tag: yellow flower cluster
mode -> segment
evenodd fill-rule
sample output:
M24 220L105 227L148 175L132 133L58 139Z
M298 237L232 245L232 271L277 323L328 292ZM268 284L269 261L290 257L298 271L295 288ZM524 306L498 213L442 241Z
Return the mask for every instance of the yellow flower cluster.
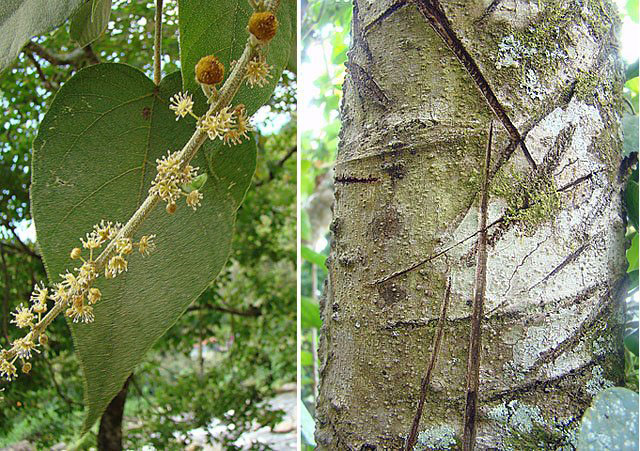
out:
M29 306L19 305L13 314L11 322L19 328L28 328L29 332L24 337L14 340L11 344L11 352L7 350L0 351L0 377L11 380L17 377L16 360L20 360L22 364L22 371L28 374L32 365L27 361L32 357L32 353L38 353L38 345L45 345L48 340L40 323L42 316L48 309L47 301L51 299L55 304L66 308L65 315L74 321L88 323L94 321L93 305L101 299L102 293L98 288L90 286L99 276L94 252L102 247L107 241L114 240L116 254L110 258L105 266L105 278L112 278L127 270L126 256L130 255L136 247L143 257L148 255L155 248L154 241L155 235L142 236L139 242L134 242L129 238L118 236L122 228L122 224L102 221L94 226L92 231L80 240L83 248L89 251L88 259L83 258L83 250L78 247L71 249L70 259L82 261L82 265L61 275L61 281L48 288L41 282L35 285L31 294Z
M163 201L167 202L167 212L173 214L176 209L176 203L182 195L187 196L187 204L195 209L202 197L201 193L197 203L194 203L194 197L189 198L189 195L197 190L187 194L182 187L191 183L197 176L197 169L188 164L181 168L181 160L178 152L169 153L161 159L156 159L157 167L157 173L149 192L160 197ZM126 263L123 268L126 270Z
M265 55L259 55L253 59L248 63L246 75L246 80L248 85L253 88L254 86L263 87L271 76L270 73L272 66L268 65L264 56Z
M255 130L247 117L244 105L240 104L233 109L226 107L216 114L208 115L201 121L200 128L205 131L211 140L222 139L226 145L239 144L244 139L249 139L248 132Z

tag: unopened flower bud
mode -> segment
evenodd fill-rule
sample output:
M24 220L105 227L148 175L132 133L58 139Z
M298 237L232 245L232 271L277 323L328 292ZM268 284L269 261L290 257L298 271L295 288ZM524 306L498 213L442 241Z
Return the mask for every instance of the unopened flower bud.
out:
M177 206L176 203L175 203L172 202L167 204L166 209L167 213L172 214L174 214L176 210Z
M81 249L76 247L77 248L73 248L70 254L70 257L75 260L81 257Z

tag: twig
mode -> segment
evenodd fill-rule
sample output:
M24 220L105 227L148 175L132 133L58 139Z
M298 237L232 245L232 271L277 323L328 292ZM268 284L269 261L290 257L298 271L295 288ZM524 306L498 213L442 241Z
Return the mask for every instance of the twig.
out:
M41 78L46 89L50 91L56 91L60 88L58 84L54 84L47 79L43 71L41 66L35 57L33 53L29 51L25 51L26 55L32 62L35 67L37 74Z
M479 215L479 234L477 248L477 261L475 281L475 288L469 345L469 350L467 368L467 384L463 434L463 451L473 451L476 434L476 417L479 382L480 349L481 337L481 323L485 296L487 263L487 234L486 230L487 216L489 175L491 158L491 146L493 130L493 122L491 120L485 158L485 170L481 196Z
M440 314L436 328L436 334L433 341L432 351L430 361L425 374L421 382L421 391L420 398L409 436L406 444L405 451L411 451L416 443L420 421L426 399L427 390L431 380L431 375L436 362L437 356L439 352L441 340L442 339L448 306L450 297L451 285L451 276L449 275L447 280L447 284L444 297L441 306Z
M276 163L276 167L282 168L286 162L297 150L297 146L293 146L287 153L287 154ZM271 181L275 178L277 171L270 169L269 172L269 176L264 180L260 180L253 185L257 187L263 185Z
M9 300L10 295L9 278L8 269L5 256L4 245L3 243L0 243L0 254L2 262L2 266L4 279L4 286L2 316L2 326L3 334L7 342L10 343L10 339L8 333Z
M86 52L83 48L78 48L69 53L63 54L58 54L50 52L49 50L34 42L30 42L26 44L25 49L31 51L47 61L51 64L56 65L77 65L79 61L85 58Z
M154 43L154 81L155 85L159 85L161 80L161 64L162 26L162 20L163 0L156 0L155 22Z
M67 404L71 410L73 404L74 405L81 406L82 404L66 396L62 391L56 379L54 370L51 364L47 358L43 358L51 374L51 378L57 393Z

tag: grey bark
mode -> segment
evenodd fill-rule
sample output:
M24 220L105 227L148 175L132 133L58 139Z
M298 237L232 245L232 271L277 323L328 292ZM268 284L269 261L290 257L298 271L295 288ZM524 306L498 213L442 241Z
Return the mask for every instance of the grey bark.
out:
M624 271L624 225L621 195L619 118L623 70L617 54L617 13L608 0L552 1L442 1L441 9L457 39L476 67L472 72L426 18L425 11L437 1L400 2L356 0L341 115L343 125L335 171L335 199L328 281L322 306L321 359L316 438L321 450L401 449L411 428L448 278L452 280L450 301L442 341L424 406L417 449L446 449L459 447L465 403L466 367L475 270L479 195L489 122L495 120L488 212L487 275L482 332L476 449L539 449L573 449L580 417L596 392L620 382L623 374L621 281ZM519 133L526 146L513 140Z

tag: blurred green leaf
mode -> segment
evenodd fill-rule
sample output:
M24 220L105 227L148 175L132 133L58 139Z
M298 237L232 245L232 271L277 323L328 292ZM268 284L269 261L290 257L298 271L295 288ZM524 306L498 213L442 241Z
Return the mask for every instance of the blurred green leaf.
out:
M308 247L303 245L301 248L301 255L303 259L311 263L316 265L326 271L327 270L326 265L326 261L327 257L321 254L314 251Z
M624 339L624 344L627 349L637 356L639 355L639 332L637 328L634 332L628 335Z
M111 13L112 0L94 0L86 2L75 12L71 19L69 34L72 39L81 47L88 45L100 36L103 31L107 28Z
M301 351L301 365L304 366L312 366L313 364L313 356L311 352L302 350L304 351Z
M640 230L638 225L639 205L639 196L638 173L638 168L636 167L632 173L625 190L625 200L627 213L637 232Z
M636 73L636 76L627 80L625 83L625 87L626 87L636 94L638 94L639 84L639 78ZM636 64L635 70L637 74L637 62Z
M632 239L631 245L629 249L627 249L626 254L628 262L628 267L627 272L629 273L635 270L638 270L638 255L639 249L638 236L638 232L635 232Z
M322 327L322 321L320 316L319 307L317 303L313 299L306 296L301 296L301 326L304 328L318 328L318 329Z

